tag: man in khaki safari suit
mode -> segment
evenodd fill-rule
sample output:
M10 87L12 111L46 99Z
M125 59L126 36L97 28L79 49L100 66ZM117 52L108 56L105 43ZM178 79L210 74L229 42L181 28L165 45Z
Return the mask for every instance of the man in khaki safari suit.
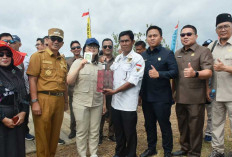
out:
M49 38L48 43L48 47L44 50L39 51L35 53L31 56L29 66L27 72L29 76L30 90L31 95L32 111L34 123L36 141L37 157L54 157L56 150L63 118L64 110L66 110L68 105L68 98L66 82L67 70L67 65L64 57L60 55L59 50L63 45L63 38L64 34L62 30L57 28L53 28L48 31Z

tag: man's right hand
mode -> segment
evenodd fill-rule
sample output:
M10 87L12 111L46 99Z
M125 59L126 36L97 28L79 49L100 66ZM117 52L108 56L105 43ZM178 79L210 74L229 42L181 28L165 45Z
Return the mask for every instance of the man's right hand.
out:
M32 111L34 115L38 115L38 116L42 114L42 111L38 101L33 103L32 104Z

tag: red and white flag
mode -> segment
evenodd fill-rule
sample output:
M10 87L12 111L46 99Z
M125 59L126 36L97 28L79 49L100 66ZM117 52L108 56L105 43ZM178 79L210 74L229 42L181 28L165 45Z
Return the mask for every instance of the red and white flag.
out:
M89 12L86 12L82 14L82 17L89 15Z

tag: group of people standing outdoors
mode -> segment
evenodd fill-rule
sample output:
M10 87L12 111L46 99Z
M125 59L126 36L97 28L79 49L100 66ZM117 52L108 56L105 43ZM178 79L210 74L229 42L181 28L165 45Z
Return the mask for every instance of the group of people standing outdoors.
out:
M38 51L24 59L25 54L13 49L14 40L11 35L6 39L2 39L2 33L0 37L0 153L3 157L25 157L25 125L24 118L28 114L30 103L34 123L37 157L55 157L64 112L70 105L70 117L71 117L69 138L76 138L77 153L82 157L87 157L87 149L92 157L97 157L98 145L102 143L104 122L107 117L109 118L109 128L108 139L116 142L115 157L136 157L137 139L136 127L137 123L137 106L141 103L144 116L148 147L139 157L149 157L157 154L157 121L160 125L162 136L163 157L177 156L200 157L201 153L206 100L211 101L210 108L211 121L212 131L207 132L207 140L212 139L212 151L209 157L224 157L224 129L227 111L232 131L232 108L231 97L232 89L230 85L232 81L232 18L230 14L225 13L217 16L216 21L216 32L219 39L209 44L208 48L197 44L197 29L192 25L186 25L181 29L180 37L183 47L174 53L161 45L163 32L159 26L150 26L146 32L146 41L149 46L146 50L146 44L141 41L135 43L133 31L124 31L119 34L119 42L122 53L113 57L113 41L107 38L102 41L102 55L100 55L100 43L94 38L87 39L82 49L81 45L77 40L71 41L70 48L74 56L66 60L64 56L58 52L63 45L64 33L61 29L55 28L49 29L47 41L38 38L36 44ZM97 91L98 71L105 69L113 71L113 89L104 89L102 93ZM173 152L173 137L170 119L173 100L176 104L176 113L180 135L180 150ZM88 62L83 56L87 52L92 54L92 61ZM24 75L20 69L20 63L24 70ZM23 64L23 59L28 65ZM134 44L136 53L133 49Z

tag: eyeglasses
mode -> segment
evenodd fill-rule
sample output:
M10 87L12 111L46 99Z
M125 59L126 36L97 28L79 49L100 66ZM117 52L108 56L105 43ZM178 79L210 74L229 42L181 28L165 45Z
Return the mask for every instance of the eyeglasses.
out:
M221 25L223 26L218 26L216 29L220 31L224 29L227 30L230 28L230 25Z
M15 41L13 40L2 40L4 41L11 44L15 43Z
M97 45L88 45L86 46L90 49L95 49L95 50L99 48Z
M71 50L80 49L81 47L82 46L78 46L74 47L71 47Z
M110 49L112 49L112 46L110 45L104 45L103 48L106 49L107 49L107 47Z
M53 42L58 41L59 42L63 42L63 39L60 37L54 36L50 36L50 38Z
M194 34L190 32L187 33L181 33L180 35L181 37L185 37L187 35L188 36L192 36Z
M6 57L12 57L12 53L8 52L7 53L1 52L0 53L0 57L4 57L2 56L6 55Z

